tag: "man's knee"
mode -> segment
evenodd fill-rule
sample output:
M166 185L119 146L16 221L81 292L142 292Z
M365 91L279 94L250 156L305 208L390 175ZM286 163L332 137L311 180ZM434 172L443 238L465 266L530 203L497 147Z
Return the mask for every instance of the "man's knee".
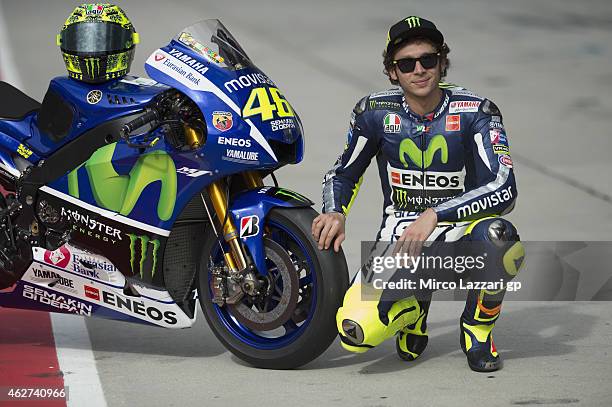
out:
M338 311L336 316L337 328L344 348L350 351L360 353L376 346L392 336L402 328L415 322L420 313L420 306L416 299L412 297L398 301L392 305L387 315L388 321L383 322L380 317L378 305L380 301L381 290L377 290L368 284L354 283L345 294L343 305Z
M466 239L473 242L484 242L483 248L487 253L492 252L502 265L507 278L513 279L518 273L523 262L525 254L524 247L520 241L520 237L514 225L507 220L499 217L493 217L474 221L466 231Z

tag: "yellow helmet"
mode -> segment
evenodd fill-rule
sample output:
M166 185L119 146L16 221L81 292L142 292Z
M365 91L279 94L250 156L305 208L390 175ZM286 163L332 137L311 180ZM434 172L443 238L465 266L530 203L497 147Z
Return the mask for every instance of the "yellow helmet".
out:
M57 44L61 50L68 73L71 78L90 83L98 83L121 77L128 73L133 59L135 46L139 41L139 37L130 21L122 9L116 5L95 3L96 4L83 4L79 6L71 13L57 37Z

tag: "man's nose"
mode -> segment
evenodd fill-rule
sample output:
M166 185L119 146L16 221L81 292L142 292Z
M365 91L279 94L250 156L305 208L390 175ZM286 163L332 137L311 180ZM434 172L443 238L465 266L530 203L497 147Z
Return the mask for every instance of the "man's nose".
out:
M421 62L420 61L416 61L415 66L414 73L424 73L426 71L421 64Z

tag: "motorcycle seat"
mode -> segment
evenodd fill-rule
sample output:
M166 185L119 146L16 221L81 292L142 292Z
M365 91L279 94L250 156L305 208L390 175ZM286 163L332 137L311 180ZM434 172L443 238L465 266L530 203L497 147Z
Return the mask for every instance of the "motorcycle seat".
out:
M0 81L0 119L11 120L21 120L30 112L40 109L41 104L10 84Z

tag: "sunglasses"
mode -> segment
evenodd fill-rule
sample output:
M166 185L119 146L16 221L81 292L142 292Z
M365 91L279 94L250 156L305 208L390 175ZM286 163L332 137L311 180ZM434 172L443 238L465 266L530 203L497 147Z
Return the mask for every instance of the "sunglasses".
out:
M402 73L408 73L413 72L416 66L417 60L421 64L424 69L430 69L435 67L438 63L440 55L439 53L434 53L430 54L426 54L418 58L403 58L398 60L394 60L393 64L397 66Z

